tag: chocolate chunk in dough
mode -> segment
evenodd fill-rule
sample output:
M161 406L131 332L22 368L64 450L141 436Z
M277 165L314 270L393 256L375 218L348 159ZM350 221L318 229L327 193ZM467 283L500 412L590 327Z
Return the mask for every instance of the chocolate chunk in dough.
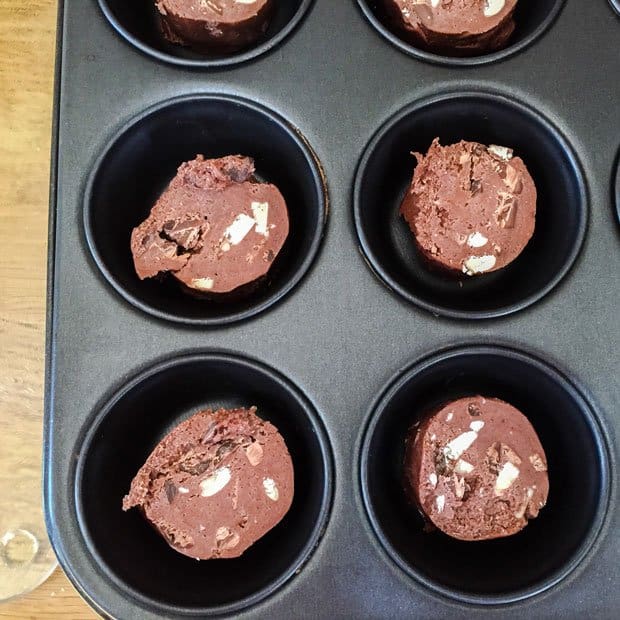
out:
M155 4L159 14L164 36L171 42L193 47L199 51L223 51L230 52L250 46L267 30L274 10L275 0L157 0Z
M274 426L258 417L255 408L199 412L173 429L156 447L133 479L129 492L123 500L123 510L139 507L146 518L175 551L199 560L238 557L282 520L291 506L294 492L294 475L292 461L283 439Z
M514 13L518 0L383 0L387 14L395 30L404 38L414 45L435 53L452 56L471 56L499 50L506 46L515 28Z
M506 266L518 257L531 239L535 228L537 193L534 182L522 160L507 147L492 145L487 147L478 143L462 141L451 146L441 146L436 137L426 155L414 153L418 161L411 184L401 204L400 211L412 230L419 250L432 265L454 273L460 272L470 276L498 270Z
M131 250L137 275L142 279L168 272L188 288L196 292L215 294L228 293L238 288L256 281L266 275L288 236L289 224L286 204L280 192L274 185L256 182L253 178L254 164L252 159L240 155L207 160L200 154L195 160L181 164L175 177L153 207L147 220L132 231Z
M425 419L418 428L412 428L407 439L405 462L405 490L422 512L436 527L453 538L468 541L492 539L513 535L523 529L531 518L535 518L546 503L549 489L546 455L536 433L525 416L512 406L500 400L475 396L450 402Z

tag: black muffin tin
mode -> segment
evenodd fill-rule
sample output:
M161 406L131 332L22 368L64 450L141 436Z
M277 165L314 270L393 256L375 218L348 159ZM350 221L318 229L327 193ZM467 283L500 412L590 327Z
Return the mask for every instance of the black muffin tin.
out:
M372 0L281 0L273 25L254 49L228 57L204 57L162 41L148 0L65 0L60 7L50 229L45 467L45 504L49 534L63 567L80 592L104 616L118 618L166 618L232 615L255 618L614 618L618 616L620 510L616 502L620 420L620 269L620 20L607 0L519 0L515 38L507 50L474 59L449 59L417 50L391 35ZM253 405L280 429L290 449L296 472L295 503L282 522L238 560L197 562L173 552L136 512L122 513L120 501L136 471L158 440L179 422L202 407ZM521 409L537 430L549 458L549 504L521 534L502 540L468 544L423 531L421 516L406 501L400 484L404 436L421 413L445 400L471 394L501 397ZM185 295L171 282L140 282L133 272L128 237L184 159L238 153L255 156L258 176L280 186L290 209L291 235L265 282L247 297L207 303ZM476 278L446 279L427 271L396 209L413 169L412 150L424 151L436 135L445 143L465 139L509 145L526 161L540 193L536 234L520 258L504 270Z

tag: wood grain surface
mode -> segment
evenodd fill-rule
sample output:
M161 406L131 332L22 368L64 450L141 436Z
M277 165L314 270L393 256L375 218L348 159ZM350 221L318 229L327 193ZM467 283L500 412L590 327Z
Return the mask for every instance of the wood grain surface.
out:
M9 482L18 491L8 500L0 499L0 515L29 510L36 535L43 537L45 533L36 531L40 518L41 439L42 435L46 276L46 254L50 149L57 0L0 0L0 429L0 488L8 489L6 475L19 477L20 484ZM58 568L49 580L29 594L0 604L0 618L57 618L85 619L97 617L78 595Z

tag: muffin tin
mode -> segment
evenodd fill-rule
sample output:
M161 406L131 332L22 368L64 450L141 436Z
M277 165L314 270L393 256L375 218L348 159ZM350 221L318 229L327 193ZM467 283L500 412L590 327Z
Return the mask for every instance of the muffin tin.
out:
M150 11L151 1L65 0L60 7L51 202L44 474L46 518L53 545L70 580L103 617L161 618L209 616L331 618L613 617L617 604L620 510L617 505L620 333L618 318L620 226L619 130L620 21L608 2L520 1L516 38L507 50L475 59L450 59L414 50L387 31L372 0L281 1L273 26L255 48L230 57L203 57L161 41ZM179 421L205 406L253 405L280 429L290 449L297 477L294 507L278 526L238 560L198 563L173 552L136 512L122 513L121 501L135 472L159 439ZM449 398L481 392L515 404L531 420L548 454L551 489L548 506L520 535L472 545L423 531L420 516L404 499L400 476L405 432L421 412ZM140 282L132 272L129 237L183 159L236 152L255 156L259 178L278 184L291 210L292 234L266 283L248 298L206 303L183 295L170 283ZM446 142L463 138L513 146L531 170L540 193L537 233L522 256L502 272L460 281L441 279L420 264L397 206L414 166L410 150L425 150L436 135Z

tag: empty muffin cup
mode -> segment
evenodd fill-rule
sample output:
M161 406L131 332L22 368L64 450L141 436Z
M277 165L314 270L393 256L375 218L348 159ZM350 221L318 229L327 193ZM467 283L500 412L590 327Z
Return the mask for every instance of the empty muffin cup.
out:
M273 49L295 30L310 9L313 0L291 0L276 2L267 29L252 46L229 53L219 52L204 53L195 51L190 47L178 45L167 40L163 34L159 16L154 0L138 0L131 2L120 0L98 0L101 10L112 26L125 40L144 53L155 59L180 66L200 68L222 68L238 64L255 58Z
M609 0L612 7L616 12L620 17L620 0Z
M374 403L361 441L360 474L362 498L373 529L383 550L406 574L434 591L463 602L479 604L494 604L514 602L544 591L561 581L586 558L601 528L607 509L610 491L608 447L596 412L572 380L545 362L526 353L498 346L465 346L440 352L414 364L393 379ZM549 496L546 506L520 533L504 538L474 542L457 540L437 531L426 532L424 519L407 496L403 482L403 466L406 438L412 425L446 402L475 394L498 398L511 404L524 414L534 428L547 455L549 482Z
M91 418L75 451L79 455L75 476L75 501L80 529L97 570L116 585L126 597L163 616L224 614L238 611L258 602L273 593L295 575L308 560L320 540L328 518L332 495L333 474L331 450L319 415L301 391L276 371L256 361L224 353L195 353L161 362L141 373L118 390ZM281 522L236 559L196 561L173 550L137 510L122 512L122 501L134 476L156 444L182 421L204 409L250 407L257 406L257 414L277 427L291 455L295 474L295 491L292 506Z
M585 236L587 219L587 190L581 166L572 148L559 129L528 105L499 94L478 92L438 94L411 104L386 122L371 139L360 160L354 186L354 219L360 245L369 265L388 287L409 301L437 315L463 319L480 319L504 316L530 306L551 291L569 271L578 255ZM533 179L538 193L536 219L534 235L518 258L503 269L477 276L448 277L443 273L431 269L417 248L411 231L399 212L402 199L411 182L415 161L411 151L425 153L436 136L444 146L462 140L509 147L523 160Z
M327 192L318 160L298 130L277 114L255 103L227 95L205 95L179 98L159 104L133 119L114 136L96 162L87 184L84 209L84 222L87 244L98 267L117 292L136 307L156 317L188 324L210 326L226 324L253 316L271 306L294 288L308 270L319 250L327 214ZM130 248L131 231L145 220L160 194L175 175L179 164L195 158L199 154L209 158L240 154L254 158L257 180L273 184L280 190L288 207L289 233L287 240L264 278L243 295L232 295L216 300L198 298L187 294L173 278L140 280L136 274Z
M546 32L559 14L566 0L540 0L536 2L529 2L525 0L519 0L514 13L514 19L516 26L505 47L496 51L465 57L461 57L436 53L418 47L403 38L401 34L395 30L391 21L385 10L383 0L357 0L361 10L369 22L384 38L401 51L415 58L438 64L457 66L475 66L501 60L519 52L530 45Z

